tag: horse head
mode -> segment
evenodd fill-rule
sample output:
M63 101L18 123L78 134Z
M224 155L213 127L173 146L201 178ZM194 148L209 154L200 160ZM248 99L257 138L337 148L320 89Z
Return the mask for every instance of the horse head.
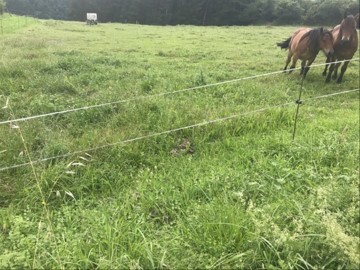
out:
M352 15L347 15L349 16L345 16L340 25L340 38L342 42L346 42L350 41L356 31L356 17L355 17ZM359 16L358 14L355 16Z
M328 56L332 55L334 52L334 50L333 46L334 42L333 36L331 32L321 27L319 30L319 46L322 51Z

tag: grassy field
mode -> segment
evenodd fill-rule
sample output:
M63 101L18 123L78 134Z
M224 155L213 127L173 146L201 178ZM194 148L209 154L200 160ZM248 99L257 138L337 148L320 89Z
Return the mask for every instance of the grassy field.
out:
M134 101L9 124L0 125L0 168L75 152L76 154L14 169L0 171L0 268L73 268L104 269L115 268L148 269L221 268L266 269L357 269L360 262L359 223L359 92L308 100L301 105L296 139L292 140L294 117L301 81L298 70L290 75L281 73L237 82L166 95L162 93L278 71L284 67L286 53L276 47L276 43L290 36L297 27L248 26L240 27L147 26L124 24L102 24L92 27L76 22L50 21L34 21L12 28L14 17L3 17L4 32L0 39L0 121L134 98ZM353 61L349 65L342 84L325 84L321 67L312 67L304 83L303 100L359 88L359 61ZM232 116L240 115L232 119L124 143L118 142ZM268 109L257 113L243 114L290 102L294 105ZM76 152L115 143L119 144L92 151ZM326 58L320 53L315 64L322 64Z

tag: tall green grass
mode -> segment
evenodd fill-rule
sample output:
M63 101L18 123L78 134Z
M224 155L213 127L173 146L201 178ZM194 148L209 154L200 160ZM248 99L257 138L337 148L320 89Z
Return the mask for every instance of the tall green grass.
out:
M24 28L36 23L38 21L35 19L30 17L13 15L13 14L6 13L0 16L0 35L10 34L18 31L24 29Z
M298 71L290 75L280 74L165 96L155 96L161 93L280 70L284 65L286 53L276 48L276 42L288 37L297 27L203 27L181 26L162 27L119 24L101 24L92 28L82 23L57 21L40 21L1 38L0 87L0 108L0 121L72 108L144 96L148 98L111 106L17 123L17 128L0 125L0 168L13 165L112 143L294 101L294 106L274 109L220 122L40 163L0 172L0 268L134 268L138 269L159 268L173 269L194 268L291 269L357 269L359 262L359 97L358 92L305 102L301 107L296 140L291 140L295 109L301 81ZM359 88L359 62L351 62L342 84L325 84L321 68L312 68L304 83L304 98ZM326 60L320 53L316 62L321 63Z

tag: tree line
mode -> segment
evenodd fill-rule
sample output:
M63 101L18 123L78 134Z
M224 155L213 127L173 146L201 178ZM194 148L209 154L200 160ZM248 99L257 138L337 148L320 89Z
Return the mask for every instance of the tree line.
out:
M0 0L0 15L2 15L5 11L5 1L4 0Z
M319 25L335 25L343 18L345 12L355 14L359 12L359 0L6 0L6 7L8 12L21 15L27 15L45 19L77 20L85 21L87 12L97 13L100 22L113 22L167 25L187 24L194 25L245 25L268 24L296 24ZM0 10L1 4L5 0L0 0Z

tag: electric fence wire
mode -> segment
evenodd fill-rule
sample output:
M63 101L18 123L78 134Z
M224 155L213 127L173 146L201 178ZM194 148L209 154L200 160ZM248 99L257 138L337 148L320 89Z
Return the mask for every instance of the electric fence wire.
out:
M251 111L212 120L203 121L203 122L195 124L173 129L156 133L146 135L130 139L120 141L112 143L102 145L91 148L81 150L72 152L66 154L49 157L32 161L33 162L24 163L0 168L0 172L27 166L57 159L61 159L80 154L91 152L102 149L122 144L125 144L150 138L168 134L175 132L189 129L207 125L225 121L240 117L262 112L269 110L278 108L282 107L286 107L294 104L294 102L290 102L267 107ZM360 90L359 87L358 89L354 89L325 95L308 98L303 100L303 102L308 101L322 99L326 98L355 92Z
M145 96L140 96L132 98L116 101L100 104L81 107L65 110L42 114L14 119L10 120L0 121L0 125L8 124L27 121L46 117L59 115L74 112L88 110L92 109L97 108L131 102L146 99L181 93L186 92L207 88L228 84L235 83L246 80L248 80L279 74L285 72L282 70L278 71L261 74L240 78L221 82L198 86L184 89ZM337 61L339 62L334 62L319 64L311 65L311 67L318 67L323 66L329 64L346 62L344 61ZM356 58L349 60L345 61L356 61L360 60L360 58ZM286 70L288 71L298 70L302 68L294 68L291 69Z

